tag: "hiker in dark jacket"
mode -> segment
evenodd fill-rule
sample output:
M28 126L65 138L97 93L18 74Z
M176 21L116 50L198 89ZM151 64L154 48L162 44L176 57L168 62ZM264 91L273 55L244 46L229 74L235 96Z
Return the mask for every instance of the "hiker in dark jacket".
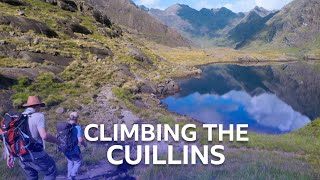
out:
M58 139L47 132L46 126L46 122L44 114L40 112L41 107L45 107L45 104L41 102L37 96L29 96L27 103L22 106L27 109L23 113L28 115L28 122L29 128L32 138L44 147L44 141L57 144L59 145L61 143ZM44 174L44 180L54 180L56 177L56 165L54 161L44 150L45 149L41 147L39 151L32 152L31 151L32 155L28 154L19 157L21 166L28 180L38 180L38 173L40 172ZM7 158L7 165L10 169L14 167L14 158L10 154Z
M82 162L82 157L79 144L80 145L84 145L82 146L87 147L87 145L83 136L83 132L81 128L77 123L78 123L79 116L77 112L71 112L69 116L69 124L73 125L72 134L74 144L75 144L71 150L64 152L65 155L68 162L68 179L72 179L71 180L75 179L76 175L77 175Z

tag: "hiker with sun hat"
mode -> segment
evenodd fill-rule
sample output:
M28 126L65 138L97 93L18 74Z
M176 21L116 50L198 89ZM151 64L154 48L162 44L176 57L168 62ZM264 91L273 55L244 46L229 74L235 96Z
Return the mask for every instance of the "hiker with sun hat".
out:
M26 117L25 123L28 130L25 130L22 134L24 138L28 139L28 146L21 146L25 148L24 149L18 150L19 153L7 147L7 150L12 152L8 153L7 164L9 168L14 168L14 156L19 157L20 161L20 165L24 171L25 174L28 180L35 180L39 178L38 173L44 174L44 180L54 180L57 174L55 161L44 151L44 141L60 145L62 143L56 137L48 133L46 127L46 122L45 115L39 111L42 109L40 108L46 105L40 101L39 97L35 96L29 96L26 104L21 107L27 108L25 110L19 118ZM16 142L13 145L19 147ZM30 142L33 142L32 146L30 146ZM28 148L27 153L25 149L26 148ZM13 116L7 115L10 117L15 117ZM22 125L19 123L19 127ZM22 141L20 137L19 141ZM22 121L18 119L17 121Z

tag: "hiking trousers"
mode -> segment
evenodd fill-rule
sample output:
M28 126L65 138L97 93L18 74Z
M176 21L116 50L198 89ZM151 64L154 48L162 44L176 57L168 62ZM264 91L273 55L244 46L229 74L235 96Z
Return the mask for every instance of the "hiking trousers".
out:
M75 157L71 158L66 157L68 158L66 158L68 162L68 179L72 179L75 178L78 173L79 170L82 162L82 158L80 154L78 157L74 158Z
M38 173L42 173L46 176L44 176L44 180L55 180L56 178L57 173L55 161L47 154L46 155L40 158L37 158L33 161L21 161L20 159L20 164L27 178L25 179L30 180L39 180Z

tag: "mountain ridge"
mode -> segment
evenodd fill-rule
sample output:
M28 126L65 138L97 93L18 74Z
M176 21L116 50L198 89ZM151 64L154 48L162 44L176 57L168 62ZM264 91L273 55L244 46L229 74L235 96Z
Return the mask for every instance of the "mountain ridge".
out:
M273 47L298 48L304 48L311 49L320 47L319 33L320 31L319 24L320 16L317 9L320 9L318 0L295 0L278 11L269 11L262 7L255 6L250 12L235 13L224 7L216 9L209 9L203 8L199 10L194 9L186 5L176 4L164 10L147 9L150 14L157 18L162 22L170 27L177 29L184 36L194 42L197 46L204 47L230 47L238 49L241 48L249 48L260 47L273 48L272 44L277 45Z
M144 11L139 8L133 1L129 0L116 0L118 1L110 0L87 0L92 6L105 14L114 22L120 25L123 25L127 27L135 30L139 33L142 34L158 43L164 44L170 46L190 46L189 42L183 37L175 30L163 24L159 20L154 18Z

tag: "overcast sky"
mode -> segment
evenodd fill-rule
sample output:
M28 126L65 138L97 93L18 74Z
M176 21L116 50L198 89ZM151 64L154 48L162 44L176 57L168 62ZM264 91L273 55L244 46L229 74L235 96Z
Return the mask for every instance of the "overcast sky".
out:
M186 4L193 8L198 9L198 10L202 8L215 8L226 7L231 10L235 12L247 12L254 8L256 6L264 7L265 8L269 10L279 10L285 5L292 1L293 0L133 0L136 4L140 5L144 5L150 8L166 9L168 7L174 4L178 3L182 4Z

